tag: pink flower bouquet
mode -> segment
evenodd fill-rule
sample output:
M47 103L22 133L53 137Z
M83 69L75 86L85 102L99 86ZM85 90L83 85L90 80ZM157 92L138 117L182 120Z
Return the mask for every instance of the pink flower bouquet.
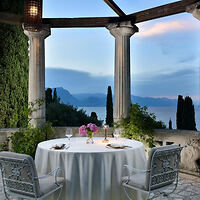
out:
M87 124L87 126L83 125L79 128L79 132L80 136L87 136L91 138L92 136L93 138L93 134L98 133L98 128L95 124L91 123Z
M83 125L79 128L79 132L80 136L86 136L88 132L89 131L85 128L88 128L84 125Z

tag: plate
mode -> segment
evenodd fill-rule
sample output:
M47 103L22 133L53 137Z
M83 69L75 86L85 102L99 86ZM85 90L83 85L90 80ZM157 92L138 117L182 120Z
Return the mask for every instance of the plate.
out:
M49 149L60 150L67 148L66 144L56 144L54 145Z
M120 149L129 148L133 148L130 146L128 146L124 144L113 143L111 144L107 144L106 147L109 148Z

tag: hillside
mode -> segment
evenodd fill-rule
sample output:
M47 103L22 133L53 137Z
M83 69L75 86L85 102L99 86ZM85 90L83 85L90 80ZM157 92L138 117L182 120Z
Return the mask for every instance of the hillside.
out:
M79 107L101 107L106 106L106 94L96 93L92 94L88 93L78 94L69 94L71 93L67 90L61 87L55 89L57 89L57 95L61 98L61 102L65 103L63 104L68 104ZM163 98L157 98L145 97L133 96L132 94L131 99L133 103L136 103L140 105L140 106L155 107L159 107L176 106L176 104L177 100L173 99Z

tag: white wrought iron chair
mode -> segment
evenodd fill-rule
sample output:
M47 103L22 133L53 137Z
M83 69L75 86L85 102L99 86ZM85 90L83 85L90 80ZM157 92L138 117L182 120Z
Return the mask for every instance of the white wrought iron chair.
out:
M64 179L63 177L59 177L58 174L60 172L60 168L55 169L47 175L38 177L36 169L35 164L31 156L27 155L10 152L0 152L0 166L4 191L7 200L11 196L20 198L40 200L49 195L57 191L58 193L57 200L59 199L62 190Z
M166 189L167 186L174 186L172 191L170 191L170 193L174 192L177 186L178 182L178 177L180 157L180 154L183 148L177 145L169 145L165 146L155 147L150 150L149 157L147 164L147 170L144 170L136 169L130 166L126 165L124 166L128 172L128 176L122 177L122 183L125 193L129 200L131 200L130 194L128 193L127 188L133 189L139 191L146 193L147 195L146 199L151 199L155 197L150 198L150 194L151 192L156 193L161 193L167 196L169 193L162 192L163 189Z

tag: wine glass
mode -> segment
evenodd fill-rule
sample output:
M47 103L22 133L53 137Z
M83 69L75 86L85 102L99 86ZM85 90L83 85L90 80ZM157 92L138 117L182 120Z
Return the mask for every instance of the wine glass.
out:
M73 133L72 134L72 129L66 129L66 134L64 135L68 138L68 142L70 146L70 138L72 137Z
M117 129L115 129L113 134L117 141L117 139L118 139L120 135L120 131Z

